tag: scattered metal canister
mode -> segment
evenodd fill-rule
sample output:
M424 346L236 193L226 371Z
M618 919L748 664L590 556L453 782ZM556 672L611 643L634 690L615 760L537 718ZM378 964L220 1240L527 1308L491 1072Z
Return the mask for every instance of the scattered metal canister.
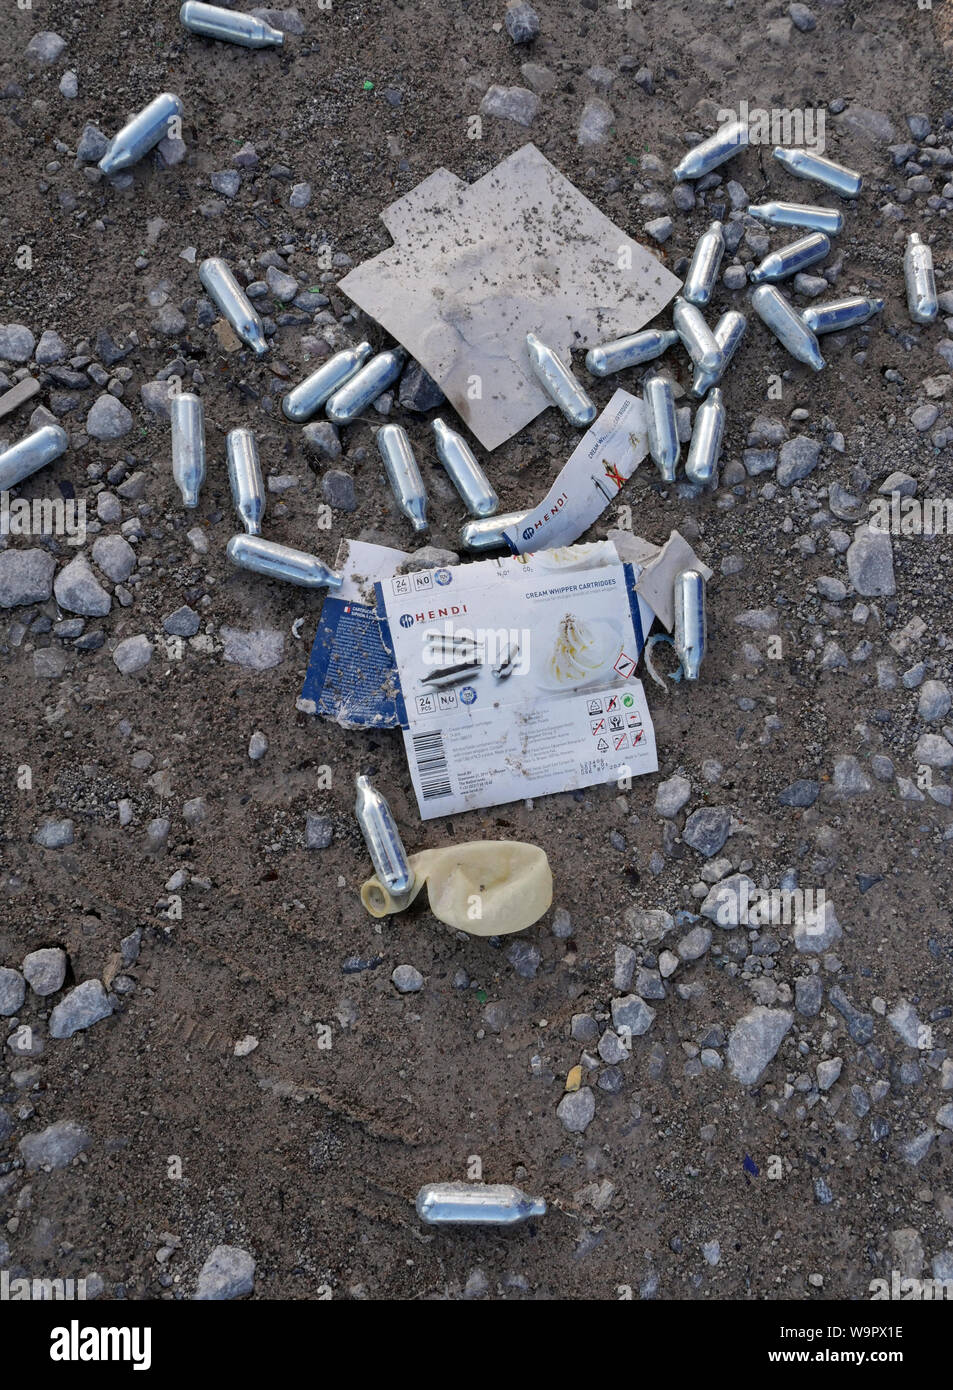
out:
M283 397L282 410L286 418L296 423L305 423L358 371L374 351L369 343L365 341L356 346L342 350L332 356L305 379Z
M254 535L243 534L231 537L226 548L230 560L237 566L270 578L279 579L298 586L313 589L324 588L335 590L341 587L343 576L332 570L312 554Z
M692 361L703 371L714 372L721 366L721 351L715 337L698 308L680 296L673 301L673 326Z
M681 663L683 678L689 681L697 680L706 649L705 581L701 573L695 570L685 570L676 577L674 589L674 644Z
M604 377L624 369L654 360L679 341L679 336L674 330L649 329L594 347L587 352L585 363L588 371L595 376Z
M186 29L202 36L255 49L283 45L285 36L282 32L256 16L201 3L197 0L186 0L180 11L180 21Z
M420 470L407 433L403 427L395 424L386 424L377 431L377 444L391 488L401 511L413 525L415 532L424 532L428 526L426 518L427 496Z
M716 481L725 425L726 414L721 390L716 387L710 391L696 412L685 470L688 480L700 487L711 487Z
M830 253L830 241L826 234L819 232L813 232L768 254L750 274L751 283L777 282L786 279L825 258Z
M491 517L478 520L471 520L464 524L460 533L461 544L469 551L480 552L496 549L510 549L503 535L505 530L518 527L530 516L530 512L526 510L506 513L498 513Z
M939 313L932 252L931 248L922 241L919 233L913 232L908 239L903 262L909 315L914 322L924 324L933 322Z
M802 227L832 235L839 233L843 225L843 214L838 210L817 206L803 205L778 201L771 201L756 205L749 205L747 212L772 227L790 226Z
M711 137L689 150L673 171L676 181L697 180L729 159L749 144L749 129L747 121L738 120L724 125Z
M477 459L464 437L438 417L432 423L437 455L470 513L476 517L486 517L492 515L498 510L499 500Z
M266 496L261 471L256 439L252 429L236 428L229 432L226 439L228 473L234 505L247 534L257 537L261 532L261 523L265 512Z
M853 295L826 303L810 305L801 311L801 318L810 330L816 335L846 330L861 325L883 310L885 301L881 298Z
M203 261L199 268L199 278L208 295L237 334L259 357L268 350L262 321L226 262L222 258L214 257Z
M519 1189L507 1184L492 1184L452 1182L428 1184L421 1188L416 1199L416 1211L421 1220L428 1225L514 1225L546 1215L546 1200L530 1198Z
M682 289L682 296L687 302L696 306L704 306L709 303L725 249L725 243L722 223L715 219L698 241Z
M366 844L376 875L382 886L392 898L399 900L410 894L415 882L415 874L410 864L392 813L384 796L377 790L366 776L358 776L355 780L356 791L355 814Z
M596 417L596 408L572 372L561 360L554 351L532 333L526 333L526 344L532 371L545 392L569 422L578 427L588 426Z
M169 133L169 121L183 114L183 104L177 95L167 92L159 95L115 134L98 164L99 169L107 176L111 176L134 165Z
M816 370L821 370L825 364L817 339L814 334L790 303L773 285L760 285L751 294L752 306L758 315L792 356Z
M378 354L369 360L355 373L327 400L325 413L328 419L337 424L348 424L374 402L400 375L407 355L403 348L398 347Z
M173 477L181 493L183 504L188 510L198 506L200 490L206 475L204 416L202 401L197 395L187 392L176 392L170 400L172 468Z
M650 454L663 480L674 483L680 451L672 383L669 377L661 373L654 373L643 381L643 397L645 402L647 430Z
M0 491L6 491L30 476L65 452L69 442L67 432L59 425L44 425L0 453Z
M805 149L794 149L778 146L773 151L773 156L797 177L821 183L847 198L855 198L862 188L862 175L840 164Z
M696 370L691 390L691 394L698 398L703 397L711 387L720 382L728 365L736 352L745 334L747 327L747 319L740 311L730 310L725 313L715 326L714 335L720 349L722 358L719 368L714 372L704 372L700 368Z

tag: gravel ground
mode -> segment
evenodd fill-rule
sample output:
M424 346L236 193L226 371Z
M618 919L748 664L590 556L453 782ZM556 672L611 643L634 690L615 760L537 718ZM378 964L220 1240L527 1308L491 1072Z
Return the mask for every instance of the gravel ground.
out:
M0 1063L0 1267L20 1276L83 1278L103 1298L549 1298L866 1299L876 1278L953 1276L950 854L953 660L946 535L868 533L872 499L953 499L953 283L949 280L953 120L947 4L924 12L908 0L672 6L537 0L539 36L479 1L317 5L277 14L285 47L253 53L186 34L174 5L35 4L0 16L0 392L31 376L40 390L0 423L6 443L53 417L70 433L69 451L17 489L19 497L85 500L89 533L82 548L62 536L1 536L0 1012L8 1034ZM347 341L387 342L335 287L344 272L390 244L378 212L441 165L472 181L530 138L589 198L678 272L713 216L734 230L710 316L744 305L742 270L788 238L745 215L748 200L838 201L789 175L757 144L701 184L673 187L671 166L739 102L825 114L827 153L865 175L829 257L791 291L798 306L856 291L883 297L884 312L861 329L824 338L825 371L801 368L754 319L724 382L728 421L719 487L708 497L662 484L647 463L626 489L635 531L659 543L677 526L709 565L709 653L697 688L649 689L661 769L623 794L611 786L421 825L399 737L343 730L295 711L321 598L232 570L224 546L235 528L223 459L227 428L254 427L269 485L267 534L331 559L345 536L412 548L372 443L380 409L339 432L340 457L317 454L279 413L286 386ZM359 770L385 790L411 850L483 836L543 845L555 871L554 909L521 938L457 938L423 909L374 923L356 896L369 864L350 806ZM547 1216L507 1234L425 1230L412 1209L423 1182L473 1176L475 1156L487 1182L513 1182L551 1205ZM552 409L486 461L504 510L542 496L578 437ZM194 387L205 401L209 473L197 511L183 511L169 470L168 378ZM255 291L273 346L262 361L237 349L198 285L198 262L222 254ZM106 136L163 89L183 98L183 134L115 180L96 169ZM717 921L713 890L737 874L764 888L826 895L818 921ZM933 246L941 308L936 323L914 325L903 293L902 248L913 229ZM455 546L461 508L428 462L433 544ZM430 418L392 400L389 411L422 443ZM638 392L641 370L592 385L600 409L618 384ZM401 965L420 972L423 987L402 994L391 979ZM668 354L682 390L692 383L684 354Z

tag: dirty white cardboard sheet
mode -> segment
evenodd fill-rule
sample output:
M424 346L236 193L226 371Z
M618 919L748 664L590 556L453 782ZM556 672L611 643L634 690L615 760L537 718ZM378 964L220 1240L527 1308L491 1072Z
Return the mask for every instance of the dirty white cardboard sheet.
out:
M572 349L582 349L637 331L653 319L677 291L681 283L657 258L604 215L529 142L470 186L442 168L384 211L382 217L395 245L348 273L339 287L408 349L436 381L467 426L487 449L493 450L531 422L550 402L531 373L525 347L525 333L533 331L569 364Z

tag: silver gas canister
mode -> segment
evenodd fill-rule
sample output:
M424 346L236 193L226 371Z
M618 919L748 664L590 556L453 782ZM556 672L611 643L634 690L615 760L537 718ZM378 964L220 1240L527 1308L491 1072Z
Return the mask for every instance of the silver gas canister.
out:
M721 351L712 331L697 307L680 296L673 301L672 317L673 326L693 363L703 371L712 372L717 371L721 365Z
M682 289L682 296L688 303L698 306L709 304L725 249L725 243L722 223L717 220L712 222L697 244Z
M667 482L674 482L680 451L672 381L668 376L661 373L653 373L643 381L643 395L650 454L663 480Z
M253 15L201 3L197 0L186 0L180 11L180 21L185 28L202 36L255 49L284 45L284 34L264 20Z
M491 1184L452 1182L428 1184L421 1188L416 1198L416 1210L421 1220L427 1225L482 1225L511 1226L544 1216L547 1209L545 1200L531 1198L519 1189L507 1184Z
M230 268L222 258L214 257L202 261L199 270L199 278L210 298L240 338L260 357L268 350L262 322Z
M59 425L44 425L0 453L0 491L6 491L30 476L65 452L69 443L67 432Z
M461 529L460 537L463 547L469 551L480 552L509 547L503 535L504 531L518 527L531 515L527 510L507 513L499 513L487 518L466 522Z
M748 146L749 142L749 129L747 121L738 120L724 125L712 136L688 151L673 171L676 181L696 180L720 165Z
M850 169L824 157L804 149L791 149L779 146L773 150L773 156L797 177L821 183L845 197L855 198L863 187L861 175Z
M226 447L229 482L235 507L247 534L259 537L266 504L266 496L261 471L256 439L252 429L237 428L230 431L226 438Z
M683 678L689 681L697 680L706 649L705 581L701 573L695 570L688 570L680 573L676 578L674 589L674 644L681 663Z
M686 465L686 476L690 482L703 487L711 487L716 481L725 425L726 414L721 390L716 387L710 391L696 412Z
M697 398L703 397L711 387L720 382L727 367L738 349L747 329L747 319L740 311L730 310L725 313L715 326L714 336L721 352L721 363L715 372L707 372L696 368L691 390L691 394Z
M432 423L437 455L471 515L478 517L486 517L494 514L499 508L499 499L465 438L438 417Z
M151 149L169 134L169 122L183 114L183 104L177 95L167 92L159 95L115 134L98 164L99 169L109 177L134 165Z
M301 587L313 589L325 588L335 590L341 587L343 576L328 567L314 555L255 535L243 534L231 537L226 548L228 557L238 567Z
M884 298L853 295L835 301L809 305L801 311L801 317L809 329L816 335L842 331L861 325L884 309Z
M604 377L624 369L653 360L660 356L670 347L680 341L675 330L648 329L595 347L587 352L585 364L590 373L599 377Z
M326 418L337 424L347 424L356 418L378 398L395 381L402 371L406 358L405 350L399 347L378 354L369 360L355 373L326 401Z
M415 877L390 808L384 796L374 788L368 777L359 775L355 781L356 791L355 814L367 847L377 878L390 897L398 901L407 897L414 887Z
M427 530L428 525L426 517L427 497L421 473L406 430L397 424L386 424L377 431L377 444L391 488L401 511L411 522L416 533Z
M200 490L206 475L204 416L202 401L197 395L187 392L179 392L172 395L170 402L172 468L174 480L180 491L184 507L191 510L198 505Z
M825 258L830 253L830 241L826 234L819 232L813 232L768 254L750 274L751 283L777 282L788 278Z
M566 419L578 427L588 426L596 417L596 408L572 372L561 360L553 350L532 333L526 333L526 345L532 371L549 398L560 410Z
M357 373L374 351L369 343L365 341L336 353L283 397L282 410L286 418L296 423L306 422L351 378Z
M748 206L747 212L770 226L778 227L785 226L802 227L832 235L839 233L843 225L843 214L838 210L824 207L776 201L771 201L761 204Z
M773 285L761 285L751 293L751 302L754 310L792 356L816 370L821 370L825 364L815 335L789 302Z
M903 262L909 314L914 322L924 324L933 322L938 316L938 300L936 288L932 250L929 246L923 243L918 233L914 232L909 235Z

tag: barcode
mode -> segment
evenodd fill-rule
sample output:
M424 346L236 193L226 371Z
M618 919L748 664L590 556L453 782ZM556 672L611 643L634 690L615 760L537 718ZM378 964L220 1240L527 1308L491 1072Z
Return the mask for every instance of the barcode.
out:
M451 795L452 791L441 730L411 736L417 765L422 799L428 800Z

